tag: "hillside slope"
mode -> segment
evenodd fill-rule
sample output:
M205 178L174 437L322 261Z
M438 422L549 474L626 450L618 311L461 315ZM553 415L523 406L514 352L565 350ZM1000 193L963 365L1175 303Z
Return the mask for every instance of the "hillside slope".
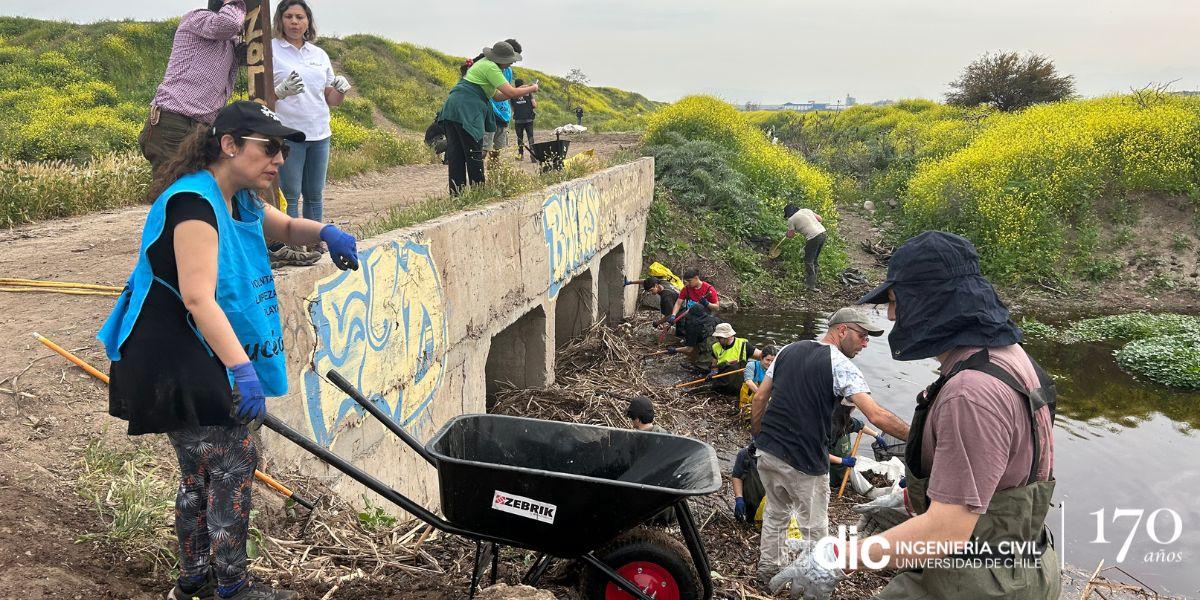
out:
M177 19L150 22L122 21L78 24L14 17L0 17L0 159L81 161L105 153L134 149L146 108L164 72ZM457 66L463 60L425 48L366 35L351 35L344 39L322 38L319 42L343 68L364 98L335 111L335 138L338 126L353 122L371 129L370 115L374 106L403 129L424 130L457 78ZM638 128L643 117L659 105L639 95L612 88L577 87L574 102L585 107L585 124L604 130ZM540 97L539 119L546 125L573 122L565 107L565 81L543 73L518 68L518 77L539 78L545 90ZM237 88L245 90L244 80Z

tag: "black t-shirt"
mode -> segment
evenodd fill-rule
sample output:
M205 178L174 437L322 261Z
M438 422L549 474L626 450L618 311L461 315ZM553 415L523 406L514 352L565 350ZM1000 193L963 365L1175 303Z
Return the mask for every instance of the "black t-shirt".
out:
M776 357L773 366L772 398L762 417L760 431L754 440L757 448L785 462L794 469L809 475L817 476L827 473L829 469L827 442L831 432L833 411L841 399L834 396L831 348L815 341L800 341L785 346Z
M510 101L513 112L513 120L518 123L531 122L535 119L532 101L533 95L530 94L513 99Z
M225 365L202 343L194 324L179 295L178 271L173 243L175 226L188 220L201 220L219 230L212 207L200 195L181 193L169 198L162 235L146 250L153 273L161 280L152 284L132 331L121 347L122 358L110 366L109 414L129 422L129 435L170 432L193 426L231 425L232 394Z
M671 315L679 296L679 292L670 287L664 285L662 290L659 294L660 302L660 312L665 316Z

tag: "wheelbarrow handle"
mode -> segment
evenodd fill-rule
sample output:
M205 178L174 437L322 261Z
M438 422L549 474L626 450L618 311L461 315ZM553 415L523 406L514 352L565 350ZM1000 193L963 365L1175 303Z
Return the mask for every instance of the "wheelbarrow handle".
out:
M347 394L388 429L396 435L430 464L436 466L436 460L428 450L385 413L375 404L362 395L354 386L334 369L330 369L326 374L326 379Z

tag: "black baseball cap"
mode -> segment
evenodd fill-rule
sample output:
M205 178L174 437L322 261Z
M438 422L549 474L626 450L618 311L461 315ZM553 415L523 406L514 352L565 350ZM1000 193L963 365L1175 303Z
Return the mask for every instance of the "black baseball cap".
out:
M212 134L215 136L238 130L258 132L264 135L281 138L295 142L305 142L305 134L301 131L284 126L274 111L264 105L249 101L240 100L227 105L218 112L212 128Z
M654 419L654 409L651 400L644 396L637 396L632 398L626 411L626 416L630 418L635 418L644 423L652 423Z

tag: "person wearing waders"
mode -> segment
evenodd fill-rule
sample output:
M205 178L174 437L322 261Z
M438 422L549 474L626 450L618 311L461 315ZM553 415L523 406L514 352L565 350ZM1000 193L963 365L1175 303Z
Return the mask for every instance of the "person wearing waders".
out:
M907 489L854 508L861 516L857 541L845 552L857 555L860 569L865 558L885 568L901 569L875 598L885 600L944 598L1044 600L1060 597L1059 561L1044 523L1054 489L1052 432L1055 396L1053 382L1019 345L1022 335L990 283L980 273L977 251L968 239L935 230L915 236L894 251L885 282L858 301L862 304L887 303L888 317L896 323L888 339L895 360L937 359L942 375L919 395L905 455ZM828 544L804 553L770 585L776 591L789 582L807 598L827 599L845 572L825 566L833 563ZM923 562L944 557L937 547L920 555L921 546L907 543L904 553L898 543L924 542L926 547L959 544L960 550L934 566Z
M250 429L266 416L266 398L287 393L286 361L274 281L268 261L265 237L301 245L326 242L333 263L342 269L358 269L356 239L332 225L291 217L264 202L251 190L267 189L275 182L288 150L283 141L304 142L304 133L284 126L266 106L239 100L219 111L212 127L194 130L151 186L157 195L145 220L137 262L114 308L98 334L110 361L109 413L128 422L128 435L165 433L177 455L182 475L176 498L175 526L178 542L180 576L167 598L234 598L238 600L283 600L297 596L250 580L247 573L247 539L253 477L259 455Z
M483 58L473 61L453 89L438 114L447 139L445 161L448 167L449 192L456 197L469 185L484 183L483 139L486 133L496 131L496 119L491 100L502 101L536 92L540 88L535 84L518 88L511 85L503 72L522 59L510 43L502 41L482 50Z
M233 93L239 64L239 47L246 13L258 7L261 0L209 0L207 8L193 10L183 15L176 30L165 74L152 99L149 114L137 141L143 155L150 163L155 174L173 157L184 138L198 125L210 125L218 112L229 100Z
M834 408L845 398L860 409L871 422L899 438L908 435L908 425L874 401L862 372L850 360L867 346L869 337L881 335L883 330L874 325L869 315L857 308L846 307L830 315L827 333L818 341L809 340L796 342L783 347L769 368L752 401L751 429L758 452L758 469L766 492L767 502L763 517L758 574L760 581L767 583L790 562L790 552L785 542L790 521L795 519L802 541L818 540L827 536L827 511L830 492L827 444Z

